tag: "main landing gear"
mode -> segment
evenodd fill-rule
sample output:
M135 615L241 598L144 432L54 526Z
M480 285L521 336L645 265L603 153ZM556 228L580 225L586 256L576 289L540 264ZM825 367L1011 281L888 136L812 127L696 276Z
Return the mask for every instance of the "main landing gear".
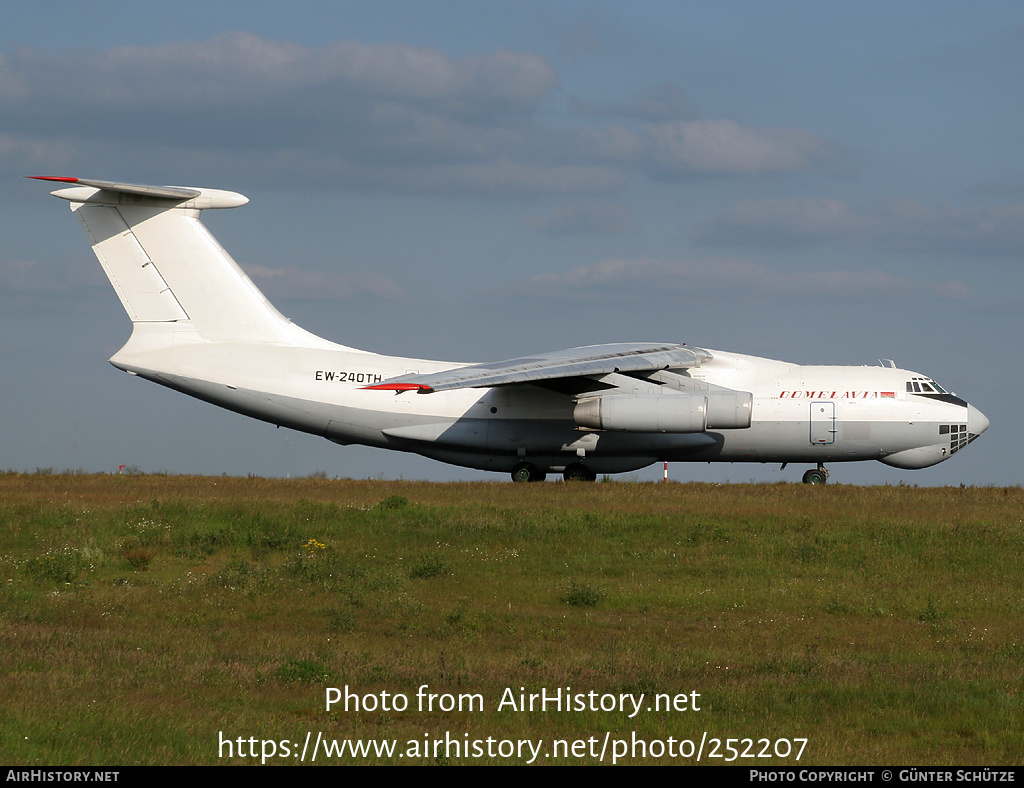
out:
M818 463L817 468L806 471L802 478L803 483L814 485L825 485L829 476L829 473L822 463Z
M563 477L565 481L579 481L592 482L596 480L596 474L583 464L577 463L573 463L566 467L563 472Z
M513 482L539 482L545 480L546 474L530 463L524 462L516 466L511 475ZM563 472L564 481L577 481L592 482L596 480L596 473L586 466L579 463L574 463L567 466Z
M511 473L512 482L541 482L545 480L546 474L542 472L535 466L529 463L524 462L516 466Z

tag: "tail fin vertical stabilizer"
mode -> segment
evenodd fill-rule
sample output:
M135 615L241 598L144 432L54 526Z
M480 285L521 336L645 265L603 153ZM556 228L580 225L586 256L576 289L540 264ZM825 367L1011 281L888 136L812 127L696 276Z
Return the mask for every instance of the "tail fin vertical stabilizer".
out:
M249 201L240 194L220 190L176 187L158 187L68 178L40 178L70 185L51 193L68 201L87 234L95 253L133 323L172 324L176 334L189 327L205 341L336 346L302 330L278 312L199 220L202 209L241 206ZM145 333L149 335L158 327L152 324Z

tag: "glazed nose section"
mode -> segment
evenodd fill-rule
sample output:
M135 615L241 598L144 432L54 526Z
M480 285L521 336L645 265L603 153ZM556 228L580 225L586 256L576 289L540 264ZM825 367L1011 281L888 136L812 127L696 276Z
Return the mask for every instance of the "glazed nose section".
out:
M968 404L968 433L973 437L979 436L987 430L990 424L989 419L976 408L972 405Z

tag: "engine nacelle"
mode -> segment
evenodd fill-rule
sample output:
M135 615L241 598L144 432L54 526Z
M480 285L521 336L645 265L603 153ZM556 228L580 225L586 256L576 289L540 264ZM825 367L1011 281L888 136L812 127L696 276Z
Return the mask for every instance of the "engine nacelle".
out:
M752 405L753 397L750 392L723 390L717 391L709 391L707 398L707 429L745 429L750 427L751 423Z
M666 393L658 395L609 395L580 399L574 407L574 420L580 426L604 430L636 432L692 433L705 431L707 427L708 397L701 395Z

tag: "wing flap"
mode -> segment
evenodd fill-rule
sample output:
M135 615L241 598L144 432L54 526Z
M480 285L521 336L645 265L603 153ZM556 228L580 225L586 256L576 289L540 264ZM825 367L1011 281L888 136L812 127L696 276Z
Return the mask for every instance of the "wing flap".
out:
M365 388L377 390L407 391L414 390L421 394L464 388L475 388L534 383L556 379L600 375L618 372L642 372L659 370L692 368L711 358L711 354L700 348L652 343L624 343L581 347L495 362L456 368L438 373L405 375Z

